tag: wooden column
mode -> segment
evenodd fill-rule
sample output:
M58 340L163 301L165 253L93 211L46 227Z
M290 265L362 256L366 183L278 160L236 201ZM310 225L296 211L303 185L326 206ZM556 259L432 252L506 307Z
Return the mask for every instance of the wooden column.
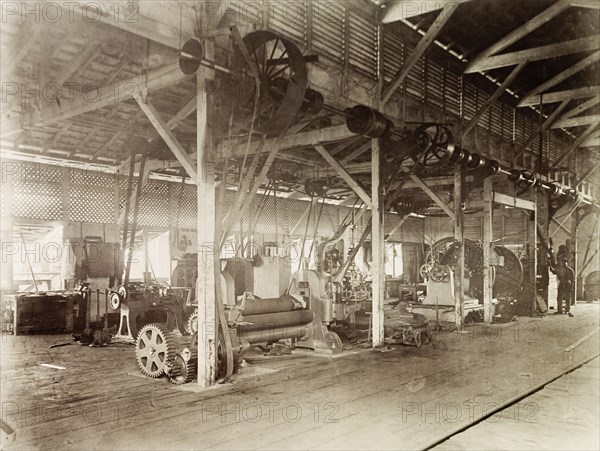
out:
M464 278L464 240L463 217L462 205L463 199L462 190L463 192L463 180L461 167L456 166L454 172L454 214L455 218L454 231L454 237L457 242L460 243L459 250L460 255L458 264L456 268L455 277L455 287L454 291L455 299L455 322L457 330L462 330L463 326L464 308L464 296L463 292Z
M2 208L6 214L0 218L0 233L1 255L2 261L0 261L0 290L5 291L12 291L14 288L13 283L14 279L13 260L13 255L18 254L21 249L22 243L17 244L13 237L13 191L12 186L15 176L12 174L7 174L6 168L3 168L2 181L2 188L5 192L5 203ZM17 163L10 163L16 167Z
M576 213L572 215L571 222L571 231L570 235L571 239L572 266L574 272L574 276L575 280L573 288L574 298L573 296L572 304L576 304L577 299L578 281L579 272L578 269L578 232L578 224L579 226Z
M372 176L371 180L372 188L371 194L372 200L372 236L371 240L372 250L372 312L373 348L383 346L384 342L384 307L383 303L384 299L385 280L384 257L384 235L383 212L380 185L380 140L374 139L372 142Z
M484 265L483 288L484 320L484 324L491 324L493 315L493 307L492 303L493 291L493 262L492 260L493 252L493 186L492 179L488 177L484 180L483 195L484 206L483 221L483 257Z
M528 272L530 276L528 282L532 288L531 305L530 315L532 316L536 314L537 306L537 265L537 245L538 241L537 236L537 218L538 214L537 209L537 190L531 190L531 201L534 202L534 209L525 212L529 214L528 231L527 241L529 250L529 265Z
M196 290L199 316L198 323L198 385L205 387L214 384L216 372L216 348L215 343L217 331L215 295L215 272L218 259L215 232L215 194L216 186L214 172L214 166L210 160L208 153L209 146L208 137L208 109L205 85L208 69L201 68L198 72L197 79L197 195L198 211L197 225L198 245L198 274ZM205 46L207 58L212 58L214 53L214 46L206 39Z

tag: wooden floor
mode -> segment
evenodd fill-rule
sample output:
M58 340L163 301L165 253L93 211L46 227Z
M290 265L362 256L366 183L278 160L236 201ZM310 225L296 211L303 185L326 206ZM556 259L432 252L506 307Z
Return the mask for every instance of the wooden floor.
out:
M1 375L3 419L17 431L15 443L2 444L6 450L39 449L268 449L424 449L436 444L492 411L506 401L520 395L598 353L599 305L581 304L572 309L575 317L553 315L543 318L521 318L518 322L490 327L472 326L464 333L440 333L434 336L434 343L420 348L398 347L389 352L366 351L334 359L312 356L270 364L260 364L254 377L201 392L192 392L175 387L164 380L145 379L137 375L133 346L113 345L107 348L69 346L47 349L48 344L62 341L60 336L2 336ZM538 412L537 431L571 427L573 417L566 413L547 417ZM497 449L502 446L482 437L477 448ZM563 350L587 335L586 340L568 355L563 355ZM584 420L597 426L599 419L595 410ZM515 437L515 449L531 445ZM502 433L511 438L512 423ZM45 368L41 363L54 365L65 369ZM278 371L263 375L267 368Z
M590 362L558 379L524 400L500 412L463 432L456 435L434 449L439 450L480 450L483 436L498 449L509 450L562 450L566 449L579 450L600 450L600 427L598 421L600 417L600 360L596 358Z

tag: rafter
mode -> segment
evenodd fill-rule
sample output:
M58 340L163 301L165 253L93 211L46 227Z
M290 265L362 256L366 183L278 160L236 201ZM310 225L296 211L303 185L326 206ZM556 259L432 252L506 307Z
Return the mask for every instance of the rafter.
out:
M545 132L556 120L559 116L562 111L568 106L570 100L564 100L548 117L541 125L541 128L538 124L535 129L515 157L515 161L517 161L525 151L532 144L536 137L538 137L540 132Z
M581 147L589 148L592 147L599 147L600 145L600 137L596 136L597 137L588 137L588 139L581 144Z
M423 190L449 217L455 220L455 215L453 210L442 200L439 197L428 185L423 182L423 180L406 168L403 168L402 171L408 175L415 184Z
M583 38L517 51L488 57L480 62L476 65L469 65L464 73L481 72L502 67L511 66L526 61L535 61L562 56L574 53L599 50L600 46L600 39L596 36L592 36Z
M87 92L85 96L60 107L56 105L45 108L38 117L34 118L27 126L30 127L57 122L82 114L97 110L120 102L129 99L143 88L152 91L176 84L191 77L181 72L177 63L146 73L114 85L100 88ZM8 136L19 132L23 129L20 117L12 117L2 122L0 137Z
M489 98L483 106L479 110L467 125L462 132L463 136L469 133L469 132L479 121L482 117L499 97L505 92L506 88L510 85L526 66L528 62L522 62L516 66L501 84Z
M70 78L74 76L76 77L95 57L100 47L98 43L92 43L72 61L68 63L61 73L56 76L55 81L60 87Z
M401 20L405 20L413 17L439 10L452 3L464 3L472 0L425 0L418 2L410 0L397 0L392 3L387 5L384 13L381 22L385 24Z
M600 61L600 51L596 51L596 52L567 69L561 72L535 88L528 94L525 97L542 93L553 87L577 73L598 61Z
M22 28L17 39L15 39L14 49L14 53L8 57L8 59L3 68L3 77L5 81L9 75L14 71L19 63L25 56L31 48L37 41L44 28L37 23L37 26L29 25L34 22L27 22ZM15 45L17 41L19 45Z
M572 144L554 163L550 169L553 169L557 167L574 151L581 146L582 143L585 142L588 137L597 129L600 124L600 121L590 125L583 134L580 135Z
M576 182L575 187L577 187L583 183L585 181L600 168L600 162L598 163L588 169Z
M372 208L372 202L371 198L364 189L346 170L335 158L331 156L327 150L321 145L314 146L317 151L331 166L338 174L362 200L370 208Z
M411 53L406 60L403 66L395 75L390 83L385 88L382 94L382 103L384 104L388 102L394 93L400 86L407 75L412 68L424 53L448 21L458 6L457 2L451 2L445 6Z
M346 125L338 125L318 130L308 131L290 135L286 135L279 141L280 145L280 150L313 146L317 144L325 144L340 141L357 136L349 131ZM238 141L223 143L218 146L217 151L223 155L228 154L231 158L243 157L246 153L246 141ZM252 156L258 150L263 153L267 153L271 143L275 142L275 138L265 140L264 147L260 141L252 141L248 147L247 154Z
M481 62L490 56L495 54L507 48L534 30L540 27L571 6L570 0L561 0L540 13L502 38L484 50L472 60L465 71L465 73L475 72L480 69L476 68Z
M345 165L371 149L372 144L370 140L351 152L351 153L341 160L341 164Z
M587 110L600 103L600 95L588 100L574 108L566 112L560 119L564 119L572 117L577 115Z
M583 126L592 124L600 120L600 115L591 115L587 116L580 116L564 119L559 120L555 122L555 123L551 128L555 129L562 128L566 128Z
M595 96L600 92L600 86L590 86L588 87L584 87L548 93L543 93L543 100L544 104L560 102L570 99L574 99L585 98ZM539 95L525 97L519 102L517 106L520 107L535 106L539 104Z
M143 112L144 112L159 134L173 153L179 162L187 172L191 179L195 182L197 181L197 174L196 165L192 160L190 156L172 132L165 121L163 120L158 112L147 100L145 101L137 94L135 98Z

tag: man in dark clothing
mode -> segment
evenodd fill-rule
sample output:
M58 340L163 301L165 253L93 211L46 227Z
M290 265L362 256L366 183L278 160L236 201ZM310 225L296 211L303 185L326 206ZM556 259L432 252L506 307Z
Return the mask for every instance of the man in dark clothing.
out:
M565 302L565 311L570 317L574 316L570 312L571 301L575 280L574 270L570 267L569 267L566 259L566 255L559 255L557 257L556 273L559 283L557 301L557 314L562 314L562 303Z

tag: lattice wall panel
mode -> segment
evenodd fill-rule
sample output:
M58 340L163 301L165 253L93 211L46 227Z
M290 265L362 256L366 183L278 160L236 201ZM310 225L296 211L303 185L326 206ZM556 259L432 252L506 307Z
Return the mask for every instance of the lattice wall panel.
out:
M197 229L198 212L197 203L197 191L196 186L186 185L183 191L183 197L181 203L181 212L179 212L179 227L183 229ZM176 202L179 203L179 198Z
M142 191L142 195L138 217L138 224L141 226L168 228L170 224L169 216L170 212L169 185L163 182L149 181L144 187Z
M115 175L92 171L69 170L69 220L76 222L111 223L115 223L116 215L117 214L115 202L115 185L117 182Z
M69 220L75 222L111 223L115 223L115 196L114 189L99 188L94 186L77 185L73 185L70 190L69 195Z
M62 220L62 188L60 183L52 183L44 182L40 183L30 182L17 182L13 184L13 215L16 217L21 217L37 219L58 220Z

